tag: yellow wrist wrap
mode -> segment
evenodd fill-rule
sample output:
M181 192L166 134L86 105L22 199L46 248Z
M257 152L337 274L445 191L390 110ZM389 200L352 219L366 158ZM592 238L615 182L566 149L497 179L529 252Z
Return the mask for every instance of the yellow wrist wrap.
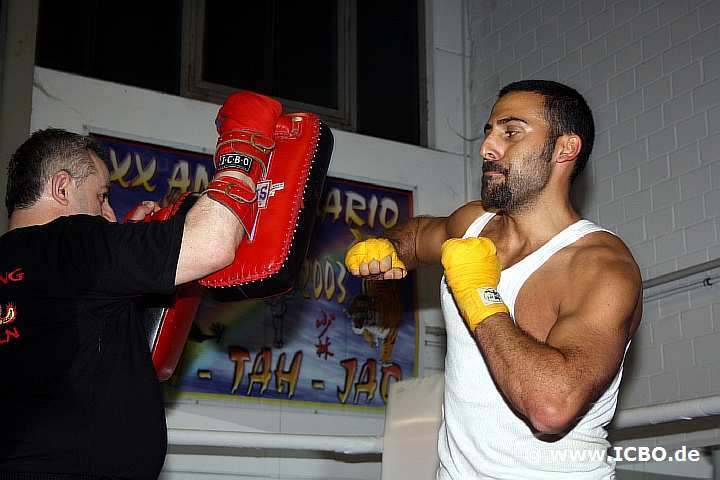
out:
M389 240L381 238L372 238L357 243L350 248L346 254L345 261L346 266L351 270L358 270L361 263L368 263L374 260L379 261L388 256L391 256L392 268L398 268L406 270L406 266L399 258L394 246Z
M499 282L502 268L498 259L495 244L490 240L483 237L477 238L451 239L444 242L441 251L441 260L445 270L445 278L460 311L466 323L472 332L486 318L494 314L502 312L509 313L508 308L503 302L496 289Z

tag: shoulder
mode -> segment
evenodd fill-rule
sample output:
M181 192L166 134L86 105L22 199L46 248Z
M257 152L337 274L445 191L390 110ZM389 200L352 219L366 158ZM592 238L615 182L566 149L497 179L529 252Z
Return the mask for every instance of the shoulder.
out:
M71 216L61 216L47 223L16 228L8 232L2 237L8 240L25 239L32 239L36 238L41 239L55 235L65 235L77 230L81 232L86 231L100 225L109 224L107 220L99 216L83 215L73 215Z
M77 214L71 216L61 217L53 222L54 223L56 222L60 225L98 225L102 226L107 225L115 225L103 217L98 215L81 214Z
M611 233L603 231L597 231L586 235L575 243L573 249L571 250L573 263L576 267L591 266L600 267L604 265L610 265L639 273L639 269L629 249L620 238Z
M75 214L77 215L63 216L59 217L52 221L44 225L36 227L43 230L60 230L70 228L84 228L96 226L113 225L107 220L101 216L90 215L86 214Z
M123 229L127 225L110 222L101 216L90 215L86 214L78 214L76 215L61 217L48 224L45 232L51 237L58 237L74 243L81 244L95 241L101 237L113 242L116 238L119 242Z
M92 245L98 242L103 242L107 245L115 245L119 248L137 243L147 244L160 241L169 235L181 237L184 223L184 216L176 216L164 221L124 223L111 222L101 216L80 214L58 218L45 226L47 234L51 236L58 236L77 245L87 244Z
M634 297L639 296L642 286L642 280L640 270L630 251L621 239L610 233L601 231L591 233L580 239L567 250L567 267L568 277L577 287L594 291L602 290L623 296Z
M463 236L471 224L480 216L486 212L480 201L473 201L460 207L451 214L447 219L447 232L450 238L458 238Z

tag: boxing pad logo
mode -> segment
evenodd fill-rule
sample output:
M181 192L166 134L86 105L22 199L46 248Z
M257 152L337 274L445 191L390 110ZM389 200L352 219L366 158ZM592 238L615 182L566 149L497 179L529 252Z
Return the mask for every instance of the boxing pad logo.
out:
M241 170L247 173L250 173L254 158L244 154L236 153L228 153L220 156L217 168L217 170L222 170L231 168Z
M273 184L271 180L266 180L257 183L256 187L257 195L258 208L263 209L267 208L268 201L270 197L275 196L276 191L284 189L284 182L276 183Z

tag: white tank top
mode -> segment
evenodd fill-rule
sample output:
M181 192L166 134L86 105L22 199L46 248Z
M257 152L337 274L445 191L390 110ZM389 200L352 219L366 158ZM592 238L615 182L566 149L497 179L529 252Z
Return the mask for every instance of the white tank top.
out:
M438 446L440 466L436 477L441 480L500 479L614 479L615 463L605 455L609 445L605 428L614 415L624 359L613 381L585 415L569 433L556 442L548 442L537 439L527 424L508 405L496 386L477 345L466 327L443 276L441 283L441 299L447 331L447 351L445 365L445 383L443 407L443 420L439 431ZM607 231L587 220L580 220L559 233L536 251L502 272L498 290L513 318L516 298L524 282L556 252L592 232ZM473 222L463 237L476 237L496 214L486 213Z

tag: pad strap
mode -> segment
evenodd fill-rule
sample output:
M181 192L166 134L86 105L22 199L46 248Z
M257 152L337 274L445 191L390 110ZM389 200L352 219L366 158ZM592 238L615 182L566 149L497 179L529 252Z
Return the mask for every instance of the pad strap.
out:
M241 180L227 175L222 172L237 171L248 176L255 185L266 180L269 158L275 146L274 140L260 133L244 129L224 131L218 139L215 157L216 175L209 184L206 192L210 198L220 203L232 211L240 221L246 233L245 238L251 240L258 213L257 196L257 187L253 188Z
M275 146L274 140L259 133L246 130L233 130L227 132L223 132L218 139L214 161L217 174L230 170L239 171L247 175L256 183L266 179L268 159Z
M246 238L251 236L257 216L258 210L256 189L251 187L245 182L239 179L229 176L217 175L209 184L206 192L210 198L221 204L233 212L239 220L245 231Z

